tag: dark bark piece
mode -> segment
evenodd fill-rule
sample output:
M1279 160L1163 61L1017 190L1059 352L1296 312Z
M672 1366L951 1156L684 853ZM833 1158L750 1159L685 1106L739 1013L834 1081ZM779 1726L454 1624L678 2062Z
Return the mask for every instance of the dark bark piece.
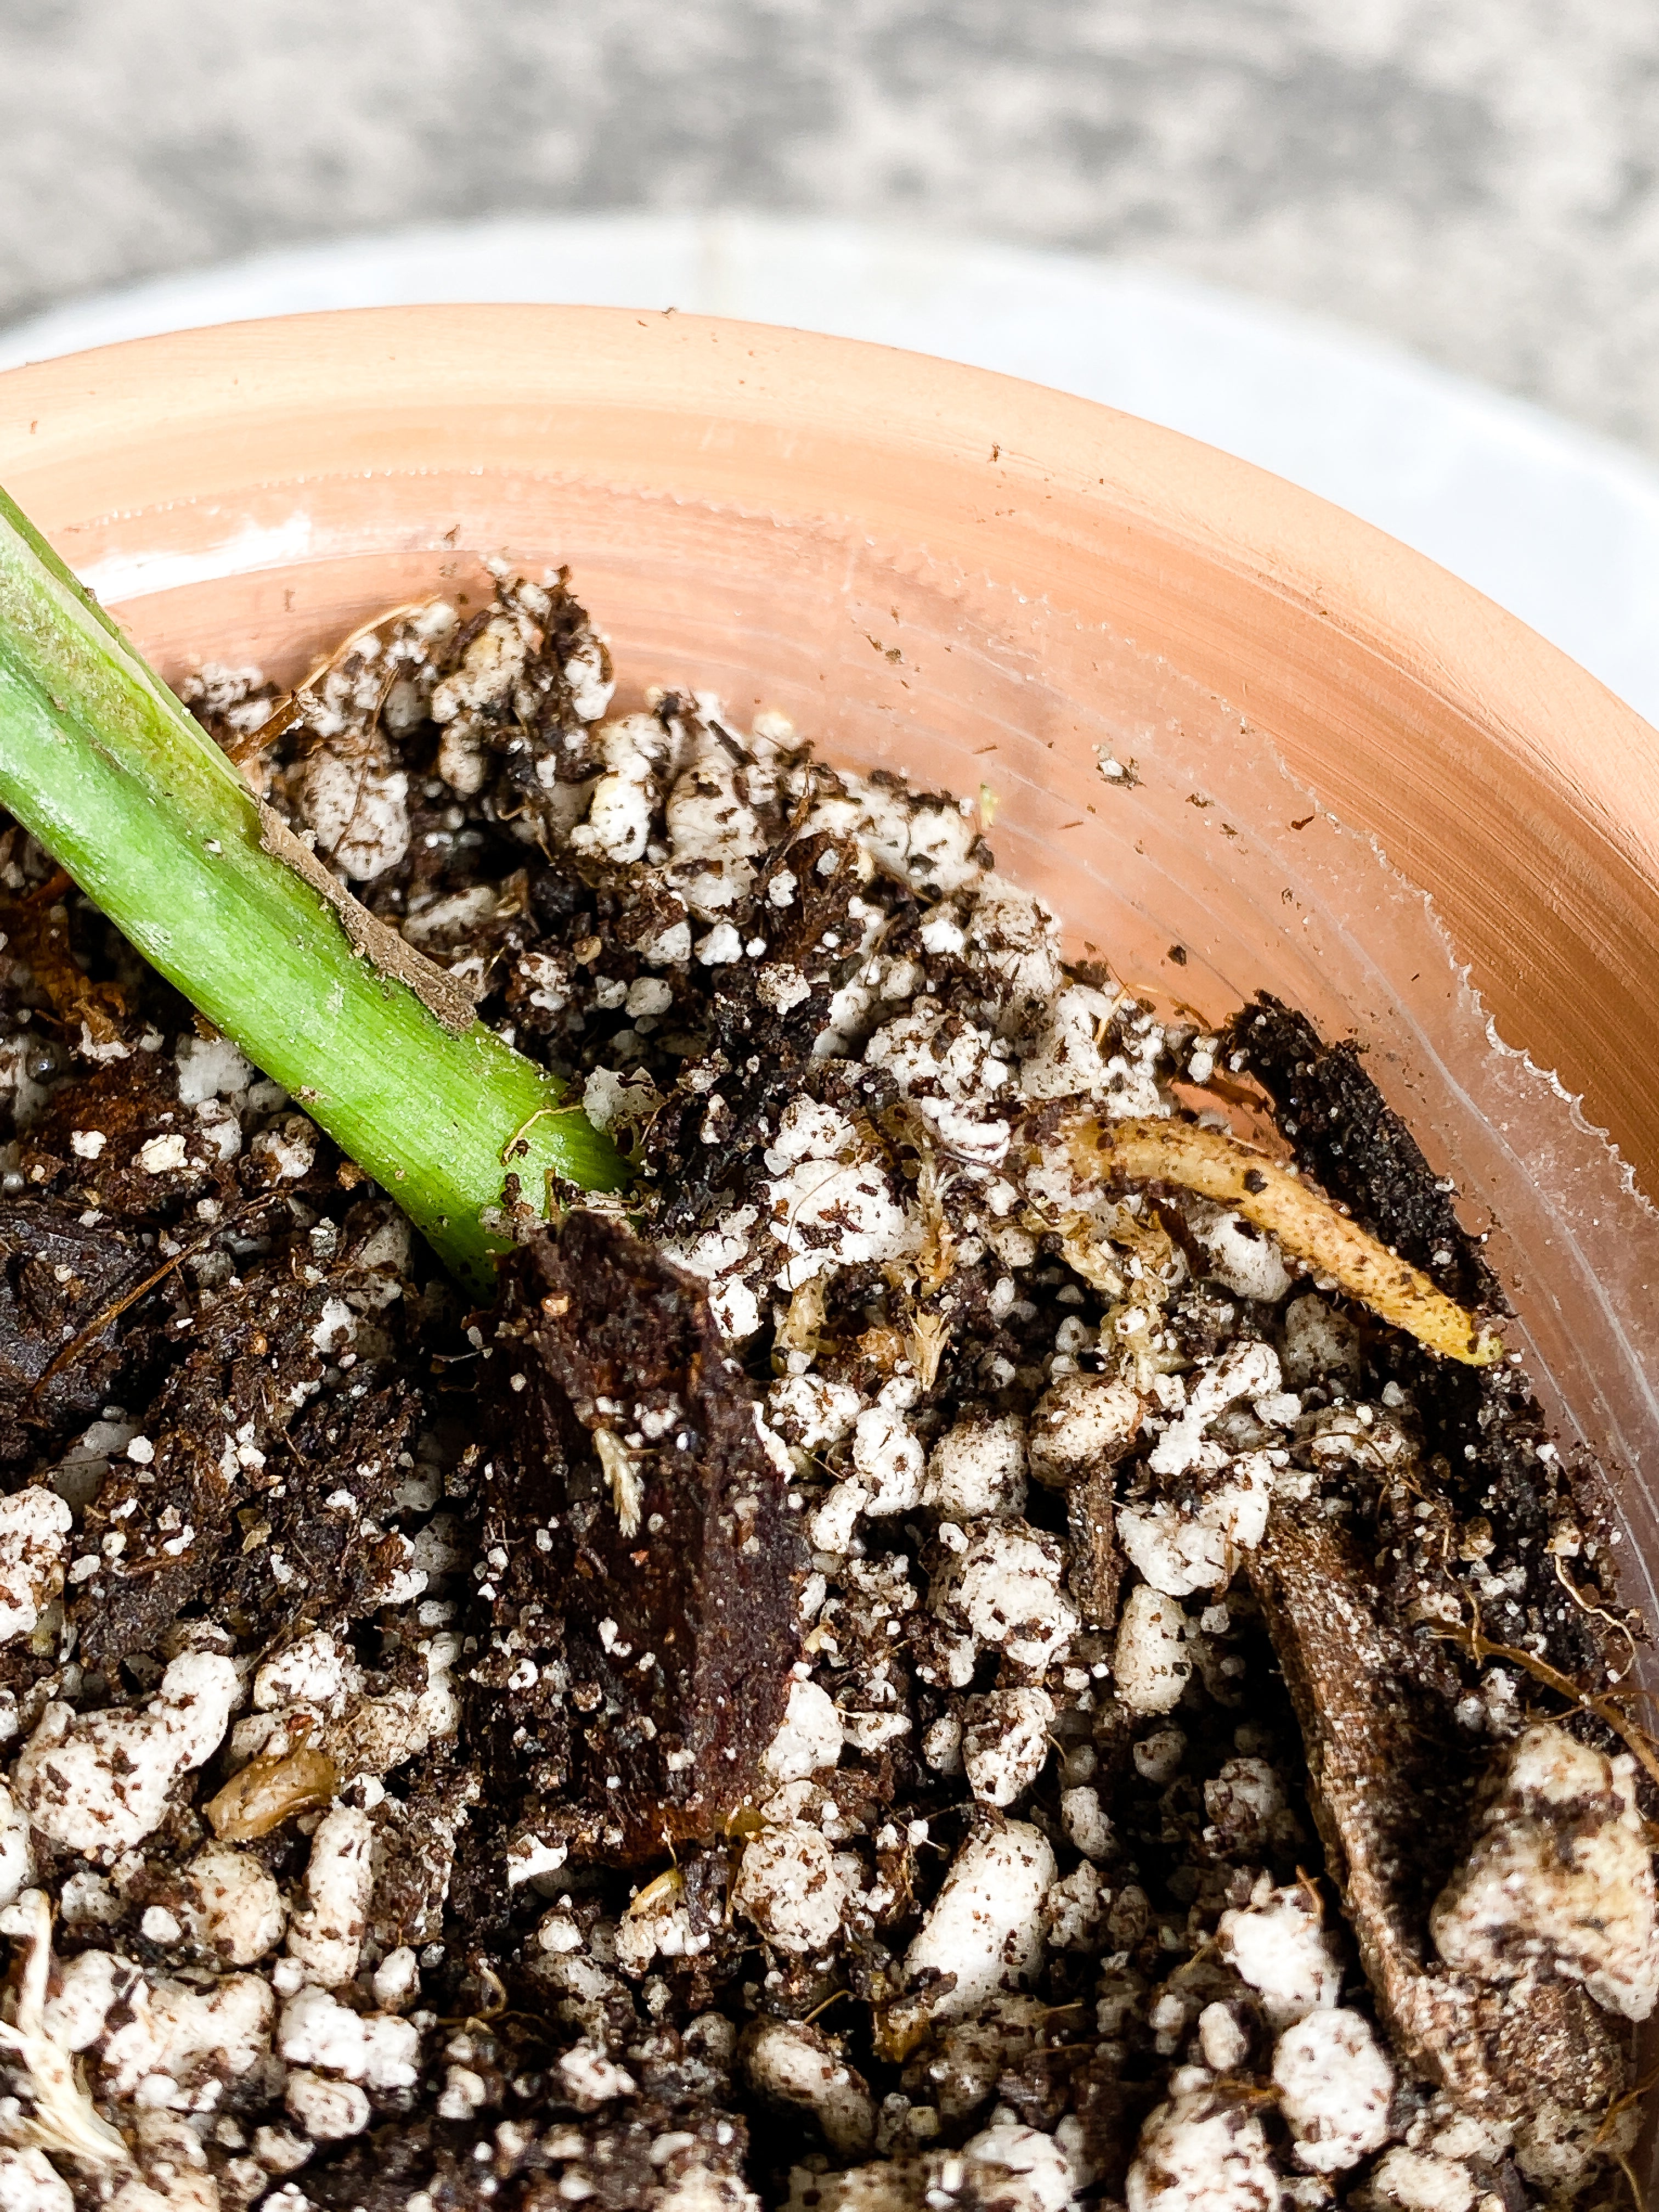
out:
M98 1416L103 1404L121 1391L150 1348L150 1331L129 1328L130 1315L110 1322L51 1374L52 1364L110 1306L155 1270L157 1261L134 1236L108 1224L88 1227L81 1222L81 1205L22 1198L8 1202L0 1216L0 1462L25 1462Z
M1427 1934L1427 1910L1460 1855L1468 1825L1468 1757L1455 1747L1446 1702L1425 1682L1422 1660L1378 1613L1376 1593L1350 1539L1330 1524L1301 1525L1276 1513L1249 1571L1304 1734L1313 1810L1373 1994L1401 2051L1417 2069L1475 2108L1518 2118L1547 2096L1576 2111L1603 2106L1625 2087L1626 2062L1608 2021L1576 1984L1540 1981L1522 1999L1452 1974L1433 1957Z
M662 1856L668 1843L717 1839L732 1813L759 1792L758 1765L781 1721L799 1641L799 1596L807 1560L783 1474L763 1444L754 1392L714 1326L702 1285L614 1222L577 1212L557 1236L539 1234L507 1262L495 1346L508 1437L486 1467L484 1553L492 1565L496 1649L474 1678L492 1689L496 1770L543 1794L524 1819L545 1838L559 1833L579 1852L626 1864ZM525 1656L540 1662L529 1702L510 1678Z
M1073 1552L1067 1585L1087 1625L1106 1630L1115 1624L1124 1562L1115 1538L1113 1473L1109 1468L1096 1466L1066 1493L1067 1522Z
M325 1373L326 1304L362 1281L347 1267L306 1283L279 1256L250 1267L246 1278L193 1317L186 1351L143 1418L153 1457L115 1460L86 1519L83 1541L100 1563L69 1608L87 1662L104 1668L134 1652L153 1651L180 1611L201 1607L246 1633L269 1636L302 1619L311 1626L338 1627L382 1603L409 1557L404 1540L383 1528L419 1403L401 1383L350 1400L306 1404ZM114 1533L123 1540L113 1557L104 1554L103 1540Z
M1472 1307L1507 1311L1500 1286L1474 1242L1460 1226L1449 1193L1443 1190L1413 1136L1364 1070L1357 1043L1326 1044L1307 1018L1263 993L1231 1025L1227 1041L1273 1099L1281 1131L1328 1193L1347 1204L1362 1224L1428 1275L1444 1293Z

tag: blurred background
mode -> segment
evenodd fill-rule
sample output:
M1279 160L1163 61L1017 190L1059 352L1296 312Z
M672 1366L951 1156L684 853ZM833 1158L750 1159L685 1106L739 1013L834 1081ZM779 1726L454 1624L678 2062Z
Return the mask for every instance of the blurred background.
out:
M1304 481L1436 555L1544 629L1650 715L1659 710L1659 11L1650 0L0 0L0 361L34 357L134 331L316 305L427 297L579 298L750 313L948 352L1132 406Z

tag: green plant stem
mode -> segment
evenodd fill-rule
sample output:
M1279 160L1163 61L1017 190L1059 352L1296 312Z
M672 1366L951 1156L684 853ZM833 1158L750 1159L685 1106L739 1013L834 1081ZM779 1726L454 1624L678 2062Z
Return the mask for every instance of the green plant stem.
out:
M627 1182L627 1164L541 1070L476 1020L459 1034L443 1024L408 983L390 979L355 951L334 907L268 847L271 825L238 774L13 504L0 490L0 798L148 960L391 1193L455 1273L484 1291L504 1240L486 1225L510 1168L539 1212L550 1173L586 1188L615 1190Z

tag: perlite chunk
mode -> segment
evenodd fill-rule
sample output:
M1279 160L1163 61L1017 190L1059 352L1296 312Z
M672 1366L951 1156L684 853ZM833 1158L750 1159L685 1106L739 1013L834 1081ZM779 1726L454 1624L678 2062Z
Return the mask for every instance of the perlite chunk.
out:
M417 2080L421 2037L416 2024L386 2014L357 2014L321 1989L307 1985L285 2004L277 2027L276 2048L284 2062L339 2075L377 2091L388 2092L410 2087Z
M227 1842L212 1842L198 1851L185 1869L185 1924L194 1938L229 1966L247 1966L263 1957L283 1939L287 1914L279 1885L254 1855Z
M58 2175L43 2152L37 2148L18 2149L0 2146L0 2212L75 2212L75 2199L68 2183Z
M64 1576L66 1541L73 1522L70 1507L53 1490L33 1486L0 1498L0 1644L32 1632L47 1602L63 1589Z
M782 1784L836 1765L843 1742L842 1722L829 1693L814 1682L797 1680L792 1683L783 1718L762 1760L762 1771L768 1779Z
M744 2069L755 2093L769 2102L805 2112L816 2122L830 2149L842 2158L867 2155L875 2136L875 2107L867 2083L816 2029L803 2021L762 2018L745 2033L739 2052Z
M1582 1982L1596 2002L1633 2021L1647 2020L1659 2000L1659 1941L1652 1863L1635 1796L1635 1762L1628 1753L1611 1759L1576 1741L1553 1723L1529 1727L1504 1754L1489 1784L1480 1834L1470 1856L1448 1884L1431 1911L1431 1930L1440 1955L1450 1966L1489 1982L1514 1982L1544 1963L1559 1975Z
M1193 1662L1187 1639L1188 1621L1179 1603L1147 1583L1134 1587L1124 1605L1114 1654L1114 1671L1120 1697L1131 1711L1149 1716L1168 1712L1178 1703L1191 1674Z
M779 1950L799 1955L823 1949L839 1933L847 1899L842 1876L821 1830L803 1822L791 1822L763 1831L745 1845L732 1894L733 1906L746 1916Z
M1202 2087L1183 2094L1158 2106L1146 2123L1125 2185L1128 2212L1272 2212L1282 2194L1261 2120L1250 2106L1234 2094Z
M313 1838L307 1874L305 1909L295 1915L289 1929L288 1949L310 1980L326 1989L349 1981L357 1968L374 1885L371 1856L374 1829L366 1812L337 1804L325 1816Z
M1272 2069L1282 2113L1296 2140L1297 2160L1311 2172L1333 2175L1353 2166L1386 2141L1395 2076L1369 2021L1352 2009L1338 2008L1315 2011L1285 2032L1275 2050Z
M1249 1909L1231 1909L1222 1913L1217 1935L1221 1954L1260 1996L1270 2025L1282 2029L1316 2011L1336 2006L1343 1974L1338 1945L1323 1924L1318 1905L1301 1884L1273 1890L1263 1880Z
M936 1443L928 1462L922 1501L945 1518L963 1521L1019 1512L1025 1501L1026 1445L1024 1425L1018 1416L975 1408L967 1411Z
M218 2102L223 2082L246 2075L267 2051L275 2006L270 1985L252 1974L233 1974L220 1978L205 1992L172 1980L136 1984L125 1994L128 2015L108 2037L101 2053L101 2085L106 2095L132 2098L143 2083L145 2103L177 2109L209 2110Z
M1076 1613L1060 1591L1063 1561L1055 1540L1018 1522L981 1526L973 1532L963 1552L939 1578L933 1597L933 1610L950 1625L972 1635L978 1643L1003 1650L1018 1665L1045 1668L1070 1641L1079 1625Z
M1202 1590L1224 1590L1236 1571L1241 1553L1255 1549L1265 1531L1273 1496L1273 1468L1266 1451L1242 1454L1231 1462L1227 1475L1178 1505L1164 1499L1118 1510L1115 1532L1123 1551L1154 1588L1173 1598Z
M1039 1830L1025 1822L1008 1822L999 1830L977 1832L963 1844L906 1956L906 1968L913 1980L929 1971L955 1977L954 1986L939 1995L930 2008L935 2019L957 2020L976 2013L990 2000L1031 1978L1043 1959L1042 1904L1057 1873L1053 1849Z
M962 1745L963 1765L975 1797L1001 1808L1013 1804L1036 1779L1047 1760L1055 1709L1052 1699L1043 1690L1028 1687L992 1692L968 1702Z
M1031 1473L1045 1486L1063 1490L1083 1480L1092 1468L1112 1466L1132 1448L1139 1430L1143 1408L1140 1396L1127 1382L1115 1376L1075 1372L1056 1376L1032 1411L1030 1443Z
M156 1698L141 1711L105 1710L79 1717L68 1704L50 1703L16 1763L13 1788L33 1826L54 1841L84 1853L125 1850L143 1839L162 1819L171 1790L183 1774L202 1765L217 1749L240 1694L235 1667L228 1656L191 1651L173 1661L165 1670Z

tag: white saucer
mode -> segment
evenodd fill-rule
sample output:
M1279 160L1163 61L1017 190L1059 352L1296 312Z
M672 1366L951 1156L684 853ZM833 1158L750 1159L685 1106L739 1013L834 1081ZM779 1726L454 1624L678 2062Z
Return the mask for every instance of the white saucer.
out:
M739 215L615 214L502 220L389 234L278 253L83 301L0 334L0 368L160 331L323 307L447 301L545 301L664 307L809 327L956 358L1106 401L1239 454L1361 515L1464 577L1565 650L1650 719L1659 723L1659 468L1569 423L1347 331L1177 278L1112 262L820 222Z

